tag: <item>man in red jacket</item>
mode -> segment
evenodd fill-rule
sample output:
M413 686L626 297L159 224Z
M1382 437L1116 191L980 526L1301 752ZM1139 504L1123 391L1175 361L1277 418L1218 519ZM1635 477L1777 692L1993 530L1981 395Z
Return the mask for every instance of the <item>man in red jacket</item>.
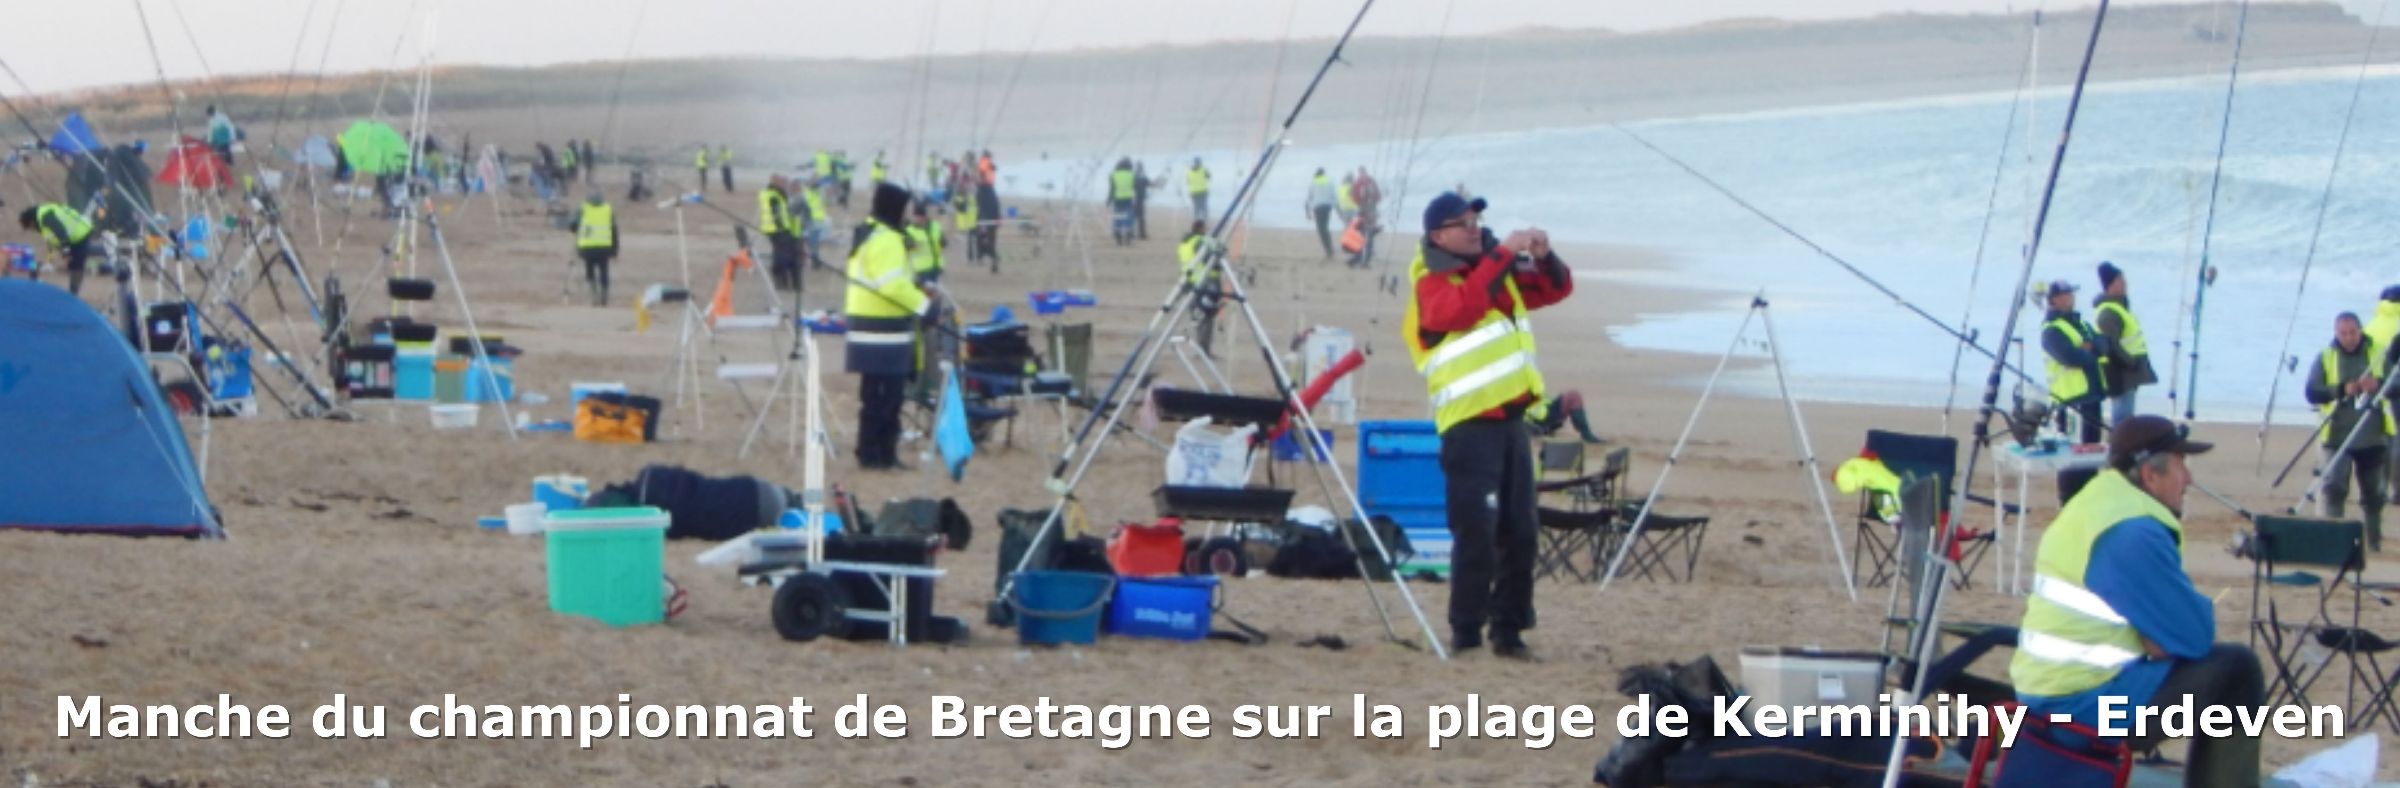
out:
M1536 365L1528 312L1561 302L1573 292L1572 272L1551 250L1546 232L1536 229L1516 230L1502 243L1480 225L1487 201L1445 192L1430 203L1423 214L1424 240L1410 270L1414 285L1402 332L1415 364L1425 378L1440 440L1448 523L1453 539L1449 614L1455 650L1466 651L1482 645L1487 621L1495 655L1516 658L1530 656L1521 632L1533 626L1532 584L1538 538L1535 517L1535 477L1526 412L1544 402L1544 386Z

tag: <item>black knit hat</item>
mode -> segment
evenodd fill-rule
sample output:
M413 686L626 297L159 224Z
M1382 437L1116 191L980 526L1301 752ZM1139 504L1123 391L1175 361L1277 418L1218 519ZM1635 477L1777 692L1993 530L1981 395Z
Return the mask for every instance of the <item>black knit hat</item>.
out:
M2122 271L2111 262L2104 261L2099 264L2097 272L2100 283L2103 289L2110 287L2122 276Z
M905 222L905 216L910 197L909 193L905 188L886 182L878 182L872 201L871 214L876 221L894 228L901 227Z

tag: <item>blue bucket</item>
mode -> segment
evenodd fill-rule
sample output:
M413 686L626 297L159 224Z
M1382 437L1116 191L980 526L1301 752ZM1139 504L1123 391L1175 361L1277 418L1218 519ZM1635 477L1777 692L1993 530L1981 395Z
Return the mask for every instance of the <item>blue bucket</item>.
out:
M1008 601L1019 615L1018 629L1020 643L1030 645L1091 644L1097 641L1103 611L1107 608L1114 590L1115 578L1109 575L1081 572L1028 571L1018 573Z
M1122 578L1111 603L1107 625L1109 633L1126 636L1195 641L1206 638L1212 626L1212 604L1219 577L1210 576Z

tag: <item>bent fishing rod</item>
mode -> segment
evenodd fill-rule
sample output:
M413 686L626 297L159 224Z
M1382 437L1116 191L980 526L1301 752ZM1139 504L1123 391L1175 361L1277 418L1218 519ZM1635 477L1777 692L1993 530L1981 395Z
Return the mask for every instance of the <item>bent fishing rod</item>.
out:
M1202 245L1202 256L1195 261L1203 268L1230 269L1224 258L1224 234L1255 194L1265 175L1290 139L1291 130L1334 65L1343 61L1342 54L1373 5L1375 0L1365 0L1314 75L1279 128L1276 139L1266 146L1208 234L1208 241ZM1191 287L1188 280L1176 288L1139 338L1099 402L1103 405L1089 412L1051 474L1054 479L1066 478L1077 446L1084 444L1102 421L1102 411L1115 411L1106 405L1117 400L1128 378L1151 345L1158 340L1160 318L1178 315L1183 310L1176 305L1183 290Z
M2240 6L2235 44L2231 61L2220 123L2220 131L2210 185L2208 207L2202 229L2200 258L2192 305L2191 326L2192 345L2188 357L2189 362L2188 381L2184 391L2184 422L2194 421L2200 363L2201 319L2207 289L2214 283L2215 275L2211 261L2214 222L2217 216L2223 167L2246 33L2249 0L2243 0Z
M2002 355L1980 344L1977 335L1964 332L1943 321L1888 287L1845 259L1810 239L1674 155L1662 149L1637 133L1619 124L1610 124L1614 129L1671 163L1739 206L1848 272L1910 312L1922 318L1943 332L1995 362L1997 367L1992 374L1994 381L1999 378L2001 369L2015 374L2026 382L2038 382L2021 369L2008 363Z

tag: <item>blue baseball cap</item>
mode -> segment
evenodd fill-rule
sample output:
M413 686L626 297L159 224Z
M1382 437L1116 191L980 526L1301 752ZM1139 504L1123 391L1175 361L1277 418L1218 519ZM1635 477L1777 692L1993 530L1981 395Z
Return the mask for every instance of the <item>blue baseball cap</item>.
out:
M1429 203L1423 215L1423 230L1429 233L1444 224L1468 212L1481 212L1487 208L1489 202L1479 197L1471 200L1464 198L1453 192L1444 192Z

